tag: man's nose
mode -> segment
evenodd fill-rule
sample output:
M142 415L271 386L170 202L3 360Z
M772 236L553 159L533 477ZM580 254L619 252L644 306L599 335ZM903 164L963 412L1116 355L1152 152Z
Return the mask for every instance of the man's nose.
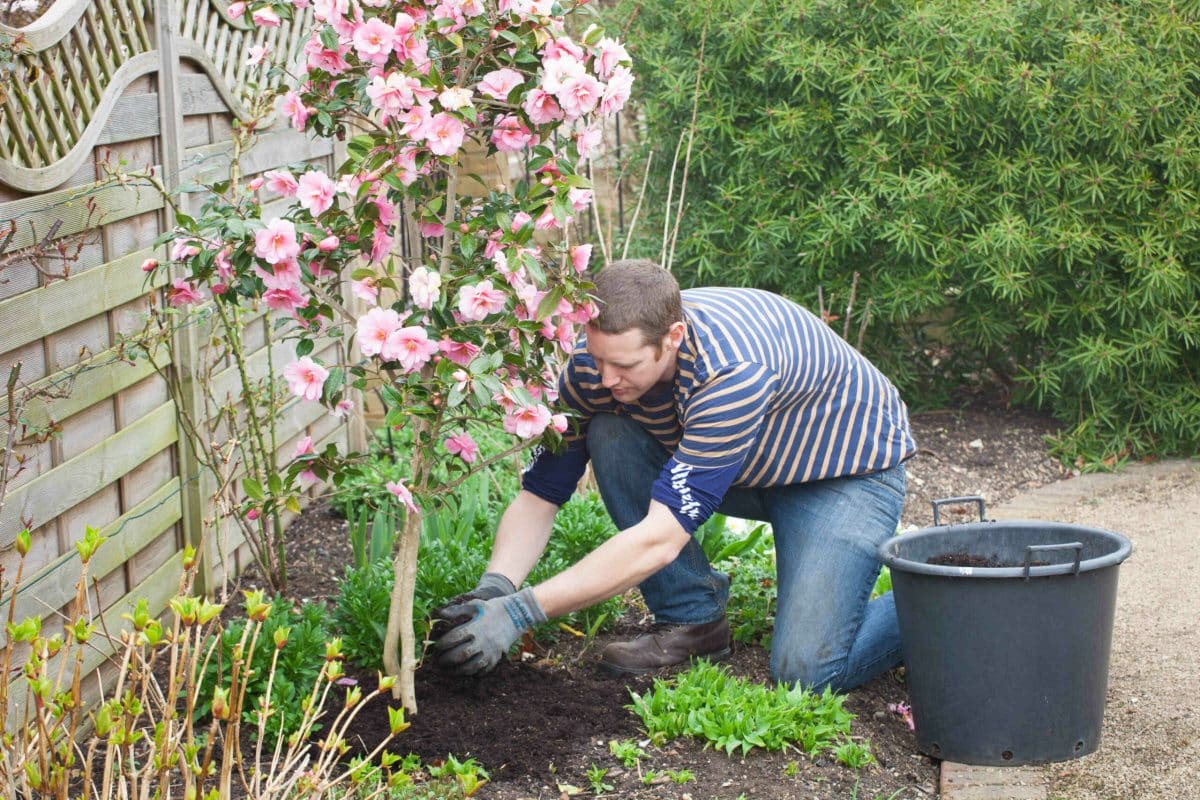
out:
M618 383L619 379L615 373L615 371L603 369L601 371L601 377L602 387L610 389Z

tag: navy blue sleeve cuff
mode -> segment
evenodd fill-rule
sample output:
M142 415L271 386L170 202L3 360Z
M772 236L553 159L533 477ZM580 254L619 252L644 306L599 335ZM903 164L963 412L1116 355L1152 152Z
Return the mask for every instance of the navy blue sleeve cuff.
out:
M691 534L715 513L740 468L738 464L717 468L698 468L677 462L673 456L664 467L661 474L652 487L651 498L668 507L684 529Z

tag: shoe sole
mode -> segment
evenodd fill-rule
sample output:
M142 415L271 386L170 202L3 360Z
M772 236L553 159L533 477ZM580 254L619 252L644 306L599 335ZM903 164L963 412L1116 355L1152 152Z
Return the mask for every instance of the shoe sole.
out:
M711 653L689 656L687 662L680 662L653 667L628 667L617 665L604 661L599 662L600 670L611 677L619 677L631 675L642 675L657 672L668 667L679 666L685 663L689 664L699 659L705 659L711 661L721 661L732 653L732 647L727 647L722 650Z

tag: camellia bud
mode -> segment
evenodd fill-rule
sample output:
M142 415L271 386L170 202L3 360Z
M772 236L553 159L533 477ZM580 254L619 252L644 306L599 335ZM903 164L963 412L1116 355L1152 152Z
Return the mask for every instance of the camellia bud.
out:
M331 252L339 246L340 242L339 238L335 235L331 235L326 237L317 243L317 249L321 252Z
M250 191L256 191L260 189L264 184L264 179L261 177L256 177L249 182L248 187Z
M19 555L23 557L27 555L31 547L31 534L27 529L20 532L16 538L16 548Z
M146 258L141 265L141 270L146 273L152 272L154 270L159 266L158 260L153 258Z

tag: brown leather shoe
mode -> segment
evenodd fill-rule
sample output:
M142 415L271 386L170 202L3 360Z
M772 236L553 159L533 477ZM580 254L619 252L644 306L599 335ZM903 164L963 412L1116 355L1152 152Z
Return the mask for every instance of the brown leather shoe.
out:
M600 662L601 669L613 674L641 674L655 671L663 667L685 663L693 658L705 658L717 660L730 654L730 630L726 617L709 623L692 625L663 623L655 624L650 631L628 641L610 643L603 650Z

